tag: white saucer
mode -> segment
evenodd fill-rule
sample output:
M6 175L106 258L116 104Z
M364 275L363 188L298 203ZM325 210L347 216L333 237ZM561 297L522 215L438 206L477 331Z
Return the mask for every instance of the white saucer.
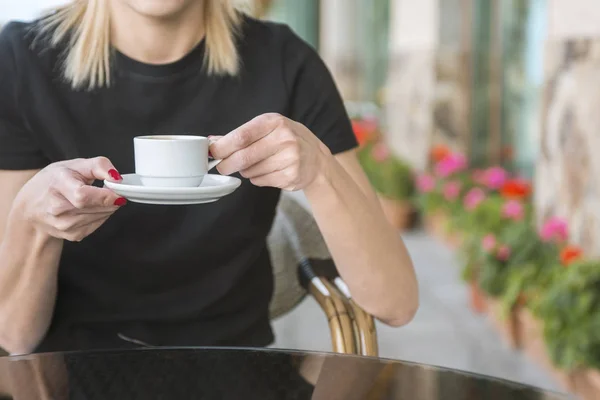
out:
M236 190L241 184L241 180L234 177L225 176L214 174L207 174L204 179L201 185L197 187L153 187L143 186L137 174L125 174L121 183L117 183L108 181L104 181L105 186L121 196L132 202L148 204L169 205L180 205L201 204L214 202L225 196L230 194Z

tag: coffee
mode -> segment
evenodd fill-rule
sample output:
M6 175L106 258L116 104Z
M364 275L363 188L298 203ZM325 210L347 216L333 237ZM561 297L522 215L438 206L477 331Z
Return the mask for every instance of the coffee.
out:
M190 140L194 140L198 136L167 136L162 135L158 136L146 136L145 138L149 140L186 140L186 138Z

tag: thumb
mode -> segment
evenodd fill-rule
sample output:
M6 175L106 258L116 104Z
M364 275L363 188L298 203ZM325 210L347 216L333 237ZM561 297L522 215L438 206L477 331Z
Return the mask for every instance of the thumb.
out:
M117 182L123 180L120 174L109 159L105 157L95 157L95 158L71 160L66 166L79 174L90 184L95 180L108 180Z

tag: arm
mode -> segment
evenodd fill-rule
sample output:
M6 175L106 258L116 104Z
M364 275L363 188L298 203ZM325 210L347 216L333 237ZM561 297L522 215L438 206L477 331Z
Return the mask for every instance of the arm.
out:
M412 319L418 307L418 285L410 257L399 235L387 221L381 209L377 198L361 168L353 150L333 156L322 151L323 166L311 184L304 188L319 227L322 232L341 275L348 285L355 299L365 310L384 322L396 326L404 325Z
M0 187L7 188L0 196L0 346L13 355L32 352L45 335L51 321L57 290L57 274L64 240L81 241L101 226L119 207L125 205L124 200L108 189L91 186L94 180L121 180L120 176L110 161L102 156L91 159L76 159L52 164L39 171L0 171Z
M303 125L276 114L262 114L226 135L211 145L211 151L214 156L223 160L217 168L224 176L238 171L256 186L270 186L290 191L304 190L311 204L316 219L339 269L357 303L372 315L391 325L403 325L411 320L418 306L418 290L412 263L399 236L387 221L365 176L353 153L346 152L334 157L328 148L309 130Z
M58 263L62 249L62 241L36 232L31 225L23 221L18 210L13 208L13 202L24 184L39 171L0 171L0 185L4 190L0 191L0 346L12 354L20 354L32 351L48 329L55 300Z

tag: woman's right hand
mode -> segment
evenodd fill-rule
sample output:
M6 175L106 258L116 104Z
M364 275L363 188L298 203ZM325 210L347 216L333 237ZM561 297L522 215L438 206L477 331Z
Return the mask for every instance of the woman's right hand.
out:
M24 185L14 201L13 211L19 212L21 218L31 223L37 231L41 231L53 237L70 241L81 241L100 227L117 209L126 204L125 198L119 196L109 189L91 186L95 180L109 180L117 182L123 179L112 164L105 156L88 159L75 159L51 164L40 171Z

